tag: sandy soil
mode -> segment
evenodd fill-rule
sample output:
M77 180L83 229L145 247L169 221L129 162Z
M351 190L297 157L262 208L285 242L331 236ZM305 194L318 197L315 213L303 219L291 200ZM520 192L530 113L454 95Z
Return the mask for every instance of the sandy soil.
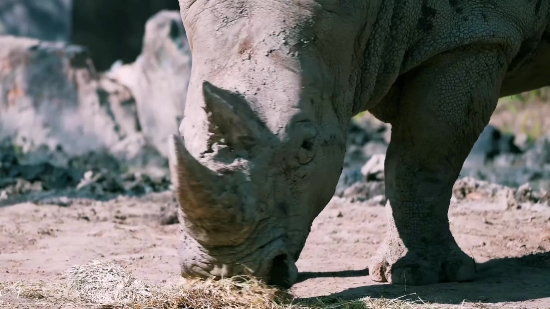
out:
M460 304L464 301L485 303L487 307L530 308L550 308L550 207L535 205L524 205L519 209L503 210L502 206L475 201L453 204L450 211L450 219L452 230L460 246L478 261L478 277L473 283L455 283L416 287L381 284L371 281L368 276L367 261L382 240L385 228L385 213L383 207L333 200L316 220L298 265L301 274L300 281L293 289L293 293L300 298L330 295L351 299L368 296L392 298L403 297L445 304ZM0 208L0 281L29 280L63 281L65 270L74 265L88 263L94 259L110 259L126 266L139 278L158 283L178 276L178 262L176 253L178 224L167 224L175 205L169 192L138 198L121 197L107 202L88 200L76 201L69 207L51 205L19 204Z

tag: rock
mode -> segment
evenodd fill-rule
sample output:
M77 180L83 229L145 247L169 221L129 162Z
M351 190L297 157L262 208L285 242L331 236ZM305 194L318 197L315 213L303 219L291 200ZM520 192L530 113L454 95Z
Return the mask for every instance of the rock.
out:
M17 179L15 184L6 187L0 191L0 200L5 200L12 196L24 194L31 192L39 192L43 190L42 186L40 182L36 182L32 183L26 180L22 179Z
M4 94L0 99L0 140L10 139L16 147L20 147L23 153L40 152L44 153L63 152L70 156L76 156L113 145L121 139L116 129L117 125L110 116L106 102L102 102L97 95L98 88L95 79L95 72L85 49L81 47L63 44L41 42L37 40L11 37L0 37L0 93ZM47 156L43 158L37 158L37 162L52 162Z
M534 191L531 187L529 183L525 183L519 187L515 193L515 199L516 199L518 203L535 203L539 202L545 193L545 192L538 191Z
M72 12L73 0L68 0L2 0L0 3L0 35L11 35L32 38L48 41L70 42L72 22Z
M167 140L170 134L177 133L179 124L182 120L191 68L191 54L186 35L179 12L175 11L161 11L155 15L147 22L142 53L135 62L129 65L120 66L107 73L107 76L129 88L135 99L142 131L148 144L152 146L165 157L168 157Z
M50 197L40 200L38 204L54 205L63 207L67 207L72 205L73 204L73 200L68 198L69 197L62 196L60 197Z
M369 133L364 127L365 126L361 126L358 120L353 119L350 123L350 130L348 134L347 144L350 145L362 146L368 142L370 140Z
M101 101L108 105L110 114L117 126L117 129L120 135L124 138L137 135L136 133L141 131L141 125L139 121L138 112L135 99L129 89L123 86L115 81L110 79L106 76L102 76L98 81L98 96L100 97Z
M387 200L384 194L379 194L381 195L377 195L370 199L369 202L372 202L374 204L381 205L385 205L387 201Z
M487 125L478 138L464 164L464 167L477 167L482 166L489 160L493 159L500 154L518 154L522 151L514 143L514 136L510 134L503 134L495 127L491 125Z
M501 135L500 131L491 125L487 125L482 132L478 138L464 164L466 166L480 166L484 165L487 160L492 158L499 153L499 142Z
M358 182L364 182L364 177L361 173L360 168L344 168L340 176L335 192L334 196L343 197L344 191L350 187L354 184Z
M347 146L346 155L344 159L344 166L345 168L349 168L358 166L362 166L367 160L364 155L364 152L361 146L351 144Z
M515 193L515 197L518 202L521 203L527 202L531 200L532 194L533 193L531 188L528 183L526 183L518 188L518 189Z
M453 187L453 197L457 202L465 200L482 200L502 205L503 209L511 209L519 207L520 204L525 203L535 203L543 201L545 198L545 192L533 191L527 183L516 190L513 188L475 179L470 177L466 177L458 180Z
M502 154L495 157L494 156L493 162L493 166L498 167L504 167L504 168L513 166L516 164L518 157L514 155L510 154Z
M98 173L94 175L93 171L88 171L84 174L83 178L77 186L76 189L79 190L91 187L93 185L103 179L103 174L99 173Z
M159 220L161 225L171 225L179 223L178 214L178 206L176 202L172 202L174 203L169 203L165 206L161 207L160 220Z
M354 117L350 123L350 130L348 135L347 144L346 159L345 157L346 166L364 165L372 155L385 153L388 145L384 142L383 133L387 130L387 125L375 119L372 115L365 113L365 114Z
M515 191L511 188L496 184L485 181L480 180L470 177L465 177L457 180L454 184L452 194L458 201L466 199L490 199L494 198L501 192L507 191L504 195L509 195L510 189L513 198Z
M365 177L362 173L362 169L369 161L373 156L386 154L387 144L384 136L388 131L390 127L389 125L379 121L367 113L353 118L350 124L350 131L348 135L346 155L344 159L344 167L335 191L335 196L342 197L345 195L349 198L356 192L360 195L356 197L359 201L367 199L362 192L360 184L352 188L356 183L364 183ZM383 179L383 175L370 175L369 173L369 180L379 181ZM383 166L381 172L383 173Z
M352 167L344 169L340 177L335 194L336 196L346 198L353 202L356 201L369 201L376 198L372 203L377 204L383 203L385 200L385 186L383 172L384 174L384 161L385 155L375 155L361 168ZM380 196L384 197L382 200Z
M549 206L550 206L550 195L547 191L543 190L541 190L540 193L539 203L541 204L545 204ZM550 222L549 223L550 225Z
M515 197L515 190L511 188L507 187L504 187L503 189L497 191L497 192L492 201L493 202L497 203L502 206L504 210L513 209L517 208L519 204Z
M550 134L546 135L536 140L532 148L531 148L525 152L522 159L525 163L526 167L533 169L539 170L543 168L550 169Z
M384 168L385 154L378 154L373 156L372 156L370 160L361 168L361 173L364 177L365 181L380 181L384 180Z
M14 153L20 166L19 173L51 173L53 180L44 184L48 186L53 183L52 187L74 186L71 179L78 182L80 175L76 175L67 167L72 158L92 158L88 154L95 153L97 158L109 156L132 167L141 168L152 166L163 168L167 174L167 159L147 143L141 131L136 103L130 90L116 81L105 76L97 74L85 48L61 43L42 42L33 39L10 37L0 37L0 93L5 94L0 97L0 145L8 145L18 150ZM2 158L2 164L13 164L13 158ZM51 166L64 168L71 173L66 175ZM33 175L22 175L26 179L31 179ZM59 184L62 179L70 184ZM5 168L0 165L0 172Z
M390 129L390 125L380 121L366 111L364 114L353 118L351 124L352 122L352 132L361 131L367 134L367 139L363 143L367 141L374 140L383 141L385 140L384 136ZM363 145L359 143L355 144Z
M0 160L5 160L0 162L0 199L3 205L10 205L12 196L14 202L23 201L16 196L24 195L35 203L39 201L46 202L52 197L51 203L59 205L68 204L58 200L57 193L64 194L71 193L72 197L102 198L110 194L141 195L151 192L159 192L168 190L170 186L169 176L163 172L152 168L144 169L140 172L125 172L127 166L111 156L97 153L92 153L82 157L70 158L65 167L54 166L49 163L31 164L21 162L17 157L17 150L12 147L0 147ZM27 193L49 191L39 196Z
M388 146L385 142L379 141L372 141L367 143L366 143L364 147L362 149L364 157L368 158L369 159L375 155L385 155L387 150Z
M519 154L523 152L521 148L519 146L515 144L516 139L514 135L509 133L501 133L501 137L499 141L499 154Z
M135 172L139 171L149 173L162 174L162 176L166 176L169 174L167 166L168 166L168 159L160 154L155 147L147 144L145 137L141 134L135 134L124 139L109 149L109 152L116 158L122 158L124 163L129 167L129 172Z
M385 186L384 182L357 182L352 185L343 192L342 197L347 198L352 202L359 201L365 201L370 200L374 198L380 199L379 195L380 196L385 196Z
M462 200L466 198L466 197L477 189L478 185L478 181L475 179L471 177L466 177L456 181L453 187L453 191L452 195L458 200Z

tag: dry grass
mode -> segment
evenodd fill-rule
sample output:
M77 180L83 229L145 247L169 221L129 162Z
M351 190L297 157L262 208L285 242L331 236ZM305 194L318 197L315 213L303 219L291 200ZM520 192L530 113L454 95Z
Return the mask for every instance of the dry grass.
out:
M294 301L288 293L266 285L260 281L244 277L219 280L183 280L166 284L161 286L151 285L136 279L126 268L111 262L95 261L90 264L72 267L67 272L67 283L57 284L17 282L0 282L0 307L17 308L26 305L30 308L47 308L69 305L80 308L96 307L103 308L134 308L138 309L155 308L223 309L228 308L273 309L391 309L418 308L443 308L443 306L426 304L421 301L414 302L397 299L392 300L367 298L353 301L345 301L329 297L319 298L305 301ZM459 308L489 308L473 304Z
M23 300L25 304L31 302L39 306L49 304L53 305L70 304L87 307L97 305L106 308L112 307L121 308L213 308L246 308L257 309L300 308L290 305L291 299L290 295L273 287L268 286L257 280L244 277L220 280L183 280L166 284L161 286L150 285L137 279L125 268L112 262L102 261L94 261L90 264L71 267L67 272L67 280L65 284L48 284L44 282L33 283L23 282L8 282L0 283L0 306L8 304L15 304L17 300Z

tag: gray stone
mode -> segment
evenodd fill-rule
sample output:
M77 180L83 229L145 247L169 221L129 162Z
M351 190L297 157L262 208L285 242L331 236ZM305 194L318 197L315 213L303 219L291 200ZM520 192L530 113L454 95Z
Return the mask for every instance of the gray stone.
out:
M360 201L358 202L367 201L376 198L374 203L381 203L380 196L385 196L385 187L384 182L357 182L352 185L345 190L342 197L350 199L351 202Z
M370 160L361 168L361 172L364 177L365 181L380 181L384 180L384 170L385 154L378 154L373 156L372 156Z
M361 173L360 168L351 167L353 168L344 168L340 176L339 181L336 187L335 196L342 197L346 189L347 189L357 182L364 182L364 177Z
M114 80L96 73L85 48L63 43L42 42L38 40L9 36L0 38L0 142L18 150L12 154L17 158L2 158L2 164L17 164L23 166L34 166L34 170L46 163L59 167L67 167L72 158L82 157L92 153L105 153L136 168L142 168L150 165L164 168L167 175L166 159L160 156L158 152L147 144L141 130L137 114L137 108L131 92L124 86ZM23 173L25 169L16 169Z
M371 158L375 155L385 155L387 150L388 146L389 145L384 142L380 141L373 141L366 143L362 150L363 151L363 155L367 158Z
M501 154L517 154L521 153L521 149L514 144L514 136L511 134L505 134L501 132L495 127L491 125L487 125L478 138L464 164L465 168L478 167L482 166L487 162L495 158Z
M121 139L116 129L116 124L109 114L104 102L101 102L97 94L98 88L96 76L88 57L86 49L82 47L63 44L51 43L30 39L11 37L0 37L0 107L0 140L9 138L25 152L32 152L44 147L49 151L62 150L70 156L79 155L84 153L113 145Z
M150 19L147 23L142 54L138 58L135 63L115 67L106 75L130 89L136 102L141 128L148 144L152 145L157 151L167 157L167 139L170 134L178 133L178 126L182 119L185 106L187 91L191 68L191 55L185 32L179 12L173 11L161 11Z

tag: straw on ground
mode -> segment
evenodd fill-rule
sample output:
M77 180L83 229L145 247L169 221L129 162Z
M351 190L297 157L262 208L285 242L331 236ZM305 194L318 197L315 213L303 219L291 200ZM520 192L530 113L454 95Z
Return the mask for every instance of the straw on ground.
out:
M0 282L0 306L18 306L26 303L35 308L66 304L87 307L99 305L104 308L163 308L224 309L228 308L245 309L362 309L367 308L386 309L425 308L439 308L450 307L423 303L421 300L414 302L397 299L392 300L367 298L350 301L326 297L305 301L293 300L290 294L265 284L252 278L242 277L218 280L182 280L178 282L170 282L164 285L151 285L137 279L126 268L111 261L94 261L89 264L71 267L67 272L67 281L63 284L51 284L44 282L33 283L21 282ZM479 304L463 305L460 308L490 308Z

